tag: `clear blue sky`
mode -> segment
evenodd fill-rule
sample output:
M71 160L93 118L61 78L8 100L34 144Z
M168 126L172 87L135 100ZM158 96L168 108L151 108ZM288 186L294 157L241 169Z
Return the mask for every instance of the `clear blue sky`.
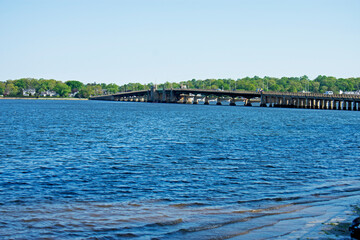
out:
M337 77L360 77L360 0L96 0L0 0L0 81L24 77L43 78L51 78L64 81L69 80L77 80L87 83L91 82L124 84L129 82L156 83L179 81L191 79L222 78L240 78L248 76L297 76L308 75L311 79L319 75L329 75Z

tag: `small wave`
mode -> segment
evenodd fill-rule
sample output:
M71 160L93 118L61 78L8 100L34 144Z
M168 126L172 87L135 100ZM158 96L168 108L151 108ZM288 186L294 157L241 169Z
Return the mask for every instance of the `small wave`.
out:
M249 200L245 200L242 201L240 200L236 202L240 204L245 203L251 203L255 202L270 201L278 202L287 201L298 200L304 197L299 196L295 196L293 197L283 197L267 198L255 199Z
M138 235L131 233L125 233L121 234L116 234L116 237L123 238L133 238L138 237Z
M36 218L32 218L28 219L23 219L20 221L28 223L33 222L39 222L44 221L44 219Z
M169 205L169 206L177 208L193 207L196 206L206 206L206 204L197 202L193 202L195 203L185 203L173 204Z
M180 219L170 220L171 221L158 222L146 225L146 227L159 226L173 226L184 222L182 218L178 218Z
M96 204L93 206L101 208L111 208L115 206L111 204Z

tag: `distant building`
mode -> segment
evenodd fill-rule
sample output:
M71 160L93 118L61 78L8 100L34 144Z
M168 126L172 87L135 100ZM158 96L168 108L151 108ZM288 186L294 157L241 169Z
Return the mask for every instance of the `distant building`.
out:
M45 97L49 96L50 97L58 96L58 94L54 91L48 90L43 92L42 93L41 91L40 96Z
M69 97L76 97L76 96L79 92L80 91L76 91L71 93L70 92Z
M34 89L23 89L23 96L35 96L36 92L36 90Z

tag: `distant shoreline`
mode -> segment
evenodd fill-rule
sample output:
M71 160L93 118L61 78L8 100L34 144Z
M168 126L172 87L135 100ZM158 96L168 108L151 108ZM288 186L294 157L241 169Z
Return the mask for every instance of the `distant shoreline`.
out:
M0 100L7 100L5 99L12 100L89 100L86 98L32 98L16 97L0 97Z

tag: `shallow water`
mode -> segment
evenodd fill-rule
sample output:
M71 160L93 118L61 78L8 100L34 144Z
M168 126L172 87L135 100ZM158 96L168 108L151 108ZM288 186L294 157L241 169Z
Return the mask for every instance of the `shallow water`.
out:
M271 238L290 239L308 234L309 223L324 220L356 203L360 190L359 164L360 156L360 112L343 111L216 106L87 101L1 100L0 105L0 208L0 238L112 239L126 238L143 239L267 239Z

